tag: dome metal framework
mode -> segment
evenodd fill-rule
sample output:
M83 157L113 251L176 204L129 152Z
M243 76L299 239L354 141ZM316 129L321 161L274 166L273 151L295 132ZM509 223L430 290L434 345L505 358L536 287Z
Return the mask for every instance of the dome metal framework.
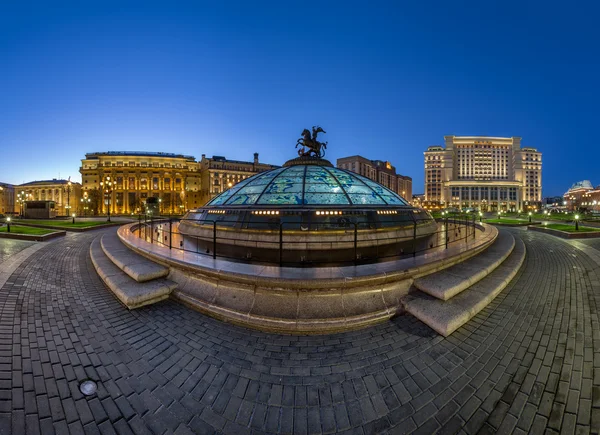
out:
M338 207L377 206L410 206L403 198L389 189L361 175L342 169L321 165L299 164L279 168L258 174L239 183L211 200L205 207L254 206L264 207L273 206L280 207L293 206L308 207L333 206Z

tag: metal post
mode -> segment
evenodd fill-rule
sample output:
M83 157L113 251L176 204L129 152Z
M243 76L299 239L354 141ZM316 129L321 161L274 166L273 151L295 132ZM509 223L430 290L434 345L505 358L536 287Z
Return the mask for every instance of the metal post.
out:
M416 239L417 227L417 223L415 219L414 223L413 236L413 257L417 256L416 255Z
M357 259L357 223L354 223L354 262L356 265Z
M138 233L140 239L141 237L141 214L139 214L138 217Z
M473 219L472 225L473 231L473 239L475 239L476 228L475 226L476 218L474 214Z
M169 215L169 249L172 249L172 221Z
M213 221L213 259L216 259L216 247L217 243L216 232L216 221Z
M283 224L284 223L280 222L279 229L279 262L280 266L282 265L283 245L283 231L282 233Z
M448 249L449 235L448 223L448 219L446 216L445 221L445 248Z
M153 225L153 219L151 214L150 218L150 222L151 238L151 243L153 243L153 230L154 232Z

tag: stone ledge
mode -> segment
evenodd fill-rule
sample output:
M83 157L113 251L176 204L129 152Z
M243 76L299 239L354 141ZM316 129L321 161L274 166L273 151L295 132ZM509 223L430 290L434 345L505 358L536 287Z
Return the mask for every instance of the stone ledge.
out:
M167 277L169 273L169 269L161 265L155 263L127 248L120 240L115 232L102 235L100 242L102 249L106 255L114 264L137 282L147 282L155 279Z
M510 234L503 232L498 237L494 243L479 255L466 260L463 262L438 272L419 278L414 281L414 286L424 292L439 299L446 301L484 278L495 270L511 253L515 245L515 240Z
M329 333L359 328L388 319L404 311L400 300L407 295L414 278L448 267L474 255L485 249L496 240L498 233L496 228L486 225L476 225L483 232L474 240L469 240L457 246L413 258L376 264L344 267L298 268L268 266L227 261L158 246L138 238L130 232L130 226L123 226L117 232L121 241L142 255L169 267L169 279L178 283L178 289L172 293L174 298L207 314L223 320L261 330L303 334Z
M575 233L571 233L559 230L542 227L528 227L528 230L530 230L549 234L558 237L565 239L581 239L596 238L600 238L600 231L589 232Z
M9 233L0 233L0 238L9 239L23 240L32 241L45 241L49 240L66 235L66 231L56 231L43 235L37 235Z
M120 239L126 246L154 262L192 272L215 279L225 278L237 282L270 287L292 286L292 288L329 288L333 286L360 286L366 283L382 283L394 281L400 278L411 277L416 278L451 266L481 252L493 243L499 231L491 225L476 226L485 232L474 241L460 242L446 249L440 248L439 250L412 258L355 266L304 268L271 266L230 261L194 253L187 252L151 244L137 237L130 232L130 225L123 225L117 232Z
M15 225L19 225L37 228L47 229L51 229L70 232L75 232L79 233L99 229L103 229L111 227L119 226L124 224L124 222L117 222L94 226L87 228L68 228L57 226L48 225L44 225L25 223L20 221L15 223Z
M494 272L473 286L448 301L443 301L421 292L415 291L405 298L403 302L405 310L442 335L446 337L463 325L484 308L506 287L519 271L524 261L526 253L525 246L521 240L517 239L513 252Z
M104 253L101 246L98 238L95 238L90 247L90 256L98 274L103 281L109 288L121 303L122 303L129 309L134 309L163 300L168 298L171 292L177 287L176 283L165 279L161 279L144 283L139 283L131 278L115 265L111 261Z

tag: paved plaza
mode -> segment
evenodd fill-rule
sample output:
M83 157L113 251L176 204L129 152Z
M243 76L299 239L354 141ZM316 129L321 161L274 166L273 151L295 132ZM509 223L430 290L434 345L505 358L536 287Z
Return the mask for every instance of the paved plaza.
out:
M323 336L296 336L269 334L225 324L170 300L130 312L119 303L96 274L89 257L90 241L108 229L67 236L45 244L18 263L10 259L32 247L30 242L0 240L0 271L10 271L0 291L0 434L72 433L209 434L279 433L298 434L339 433L369 434L390 433L600 433L600 240L567 241L524 230L510 230L525 242L528 256L516 279L484 310L446 340L409 315L359 331ZM98 394L86 398L79 390L79 382L88 378L98 381Z

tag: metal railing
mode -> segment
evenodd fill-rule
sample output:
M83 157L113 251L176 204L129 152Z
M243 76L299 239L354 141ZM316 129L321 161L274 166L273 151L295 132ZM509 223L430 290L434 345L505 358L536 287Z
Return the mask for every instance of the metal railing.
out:
M376 228L366 222L321 223L277 222L252 222L250 229L236 227L237 220L158 218L139 215L137 226L132 226L132 231L150 243L216 258L223 258L246 262L301 266L305 265L360 264L411 257L436 249L443 249L475 239L477 223L474 216L452 216L437 220L437 231L420 234L418 227L433 223L431 219L387 221L385 226ZM181 222L193 223L194 229L203 234L193 234L180 229ZM367 236L377 234L384 237L376 239ZM268 239L263 237L257 242L258 235L269 235ZM243 244L244 237L251 238L246 245ZM311 236L323 236L309 241ZM248 246L256 241L259 246ZM326 250L323 244L330 245ZM305 237L298 238L299 233Z

